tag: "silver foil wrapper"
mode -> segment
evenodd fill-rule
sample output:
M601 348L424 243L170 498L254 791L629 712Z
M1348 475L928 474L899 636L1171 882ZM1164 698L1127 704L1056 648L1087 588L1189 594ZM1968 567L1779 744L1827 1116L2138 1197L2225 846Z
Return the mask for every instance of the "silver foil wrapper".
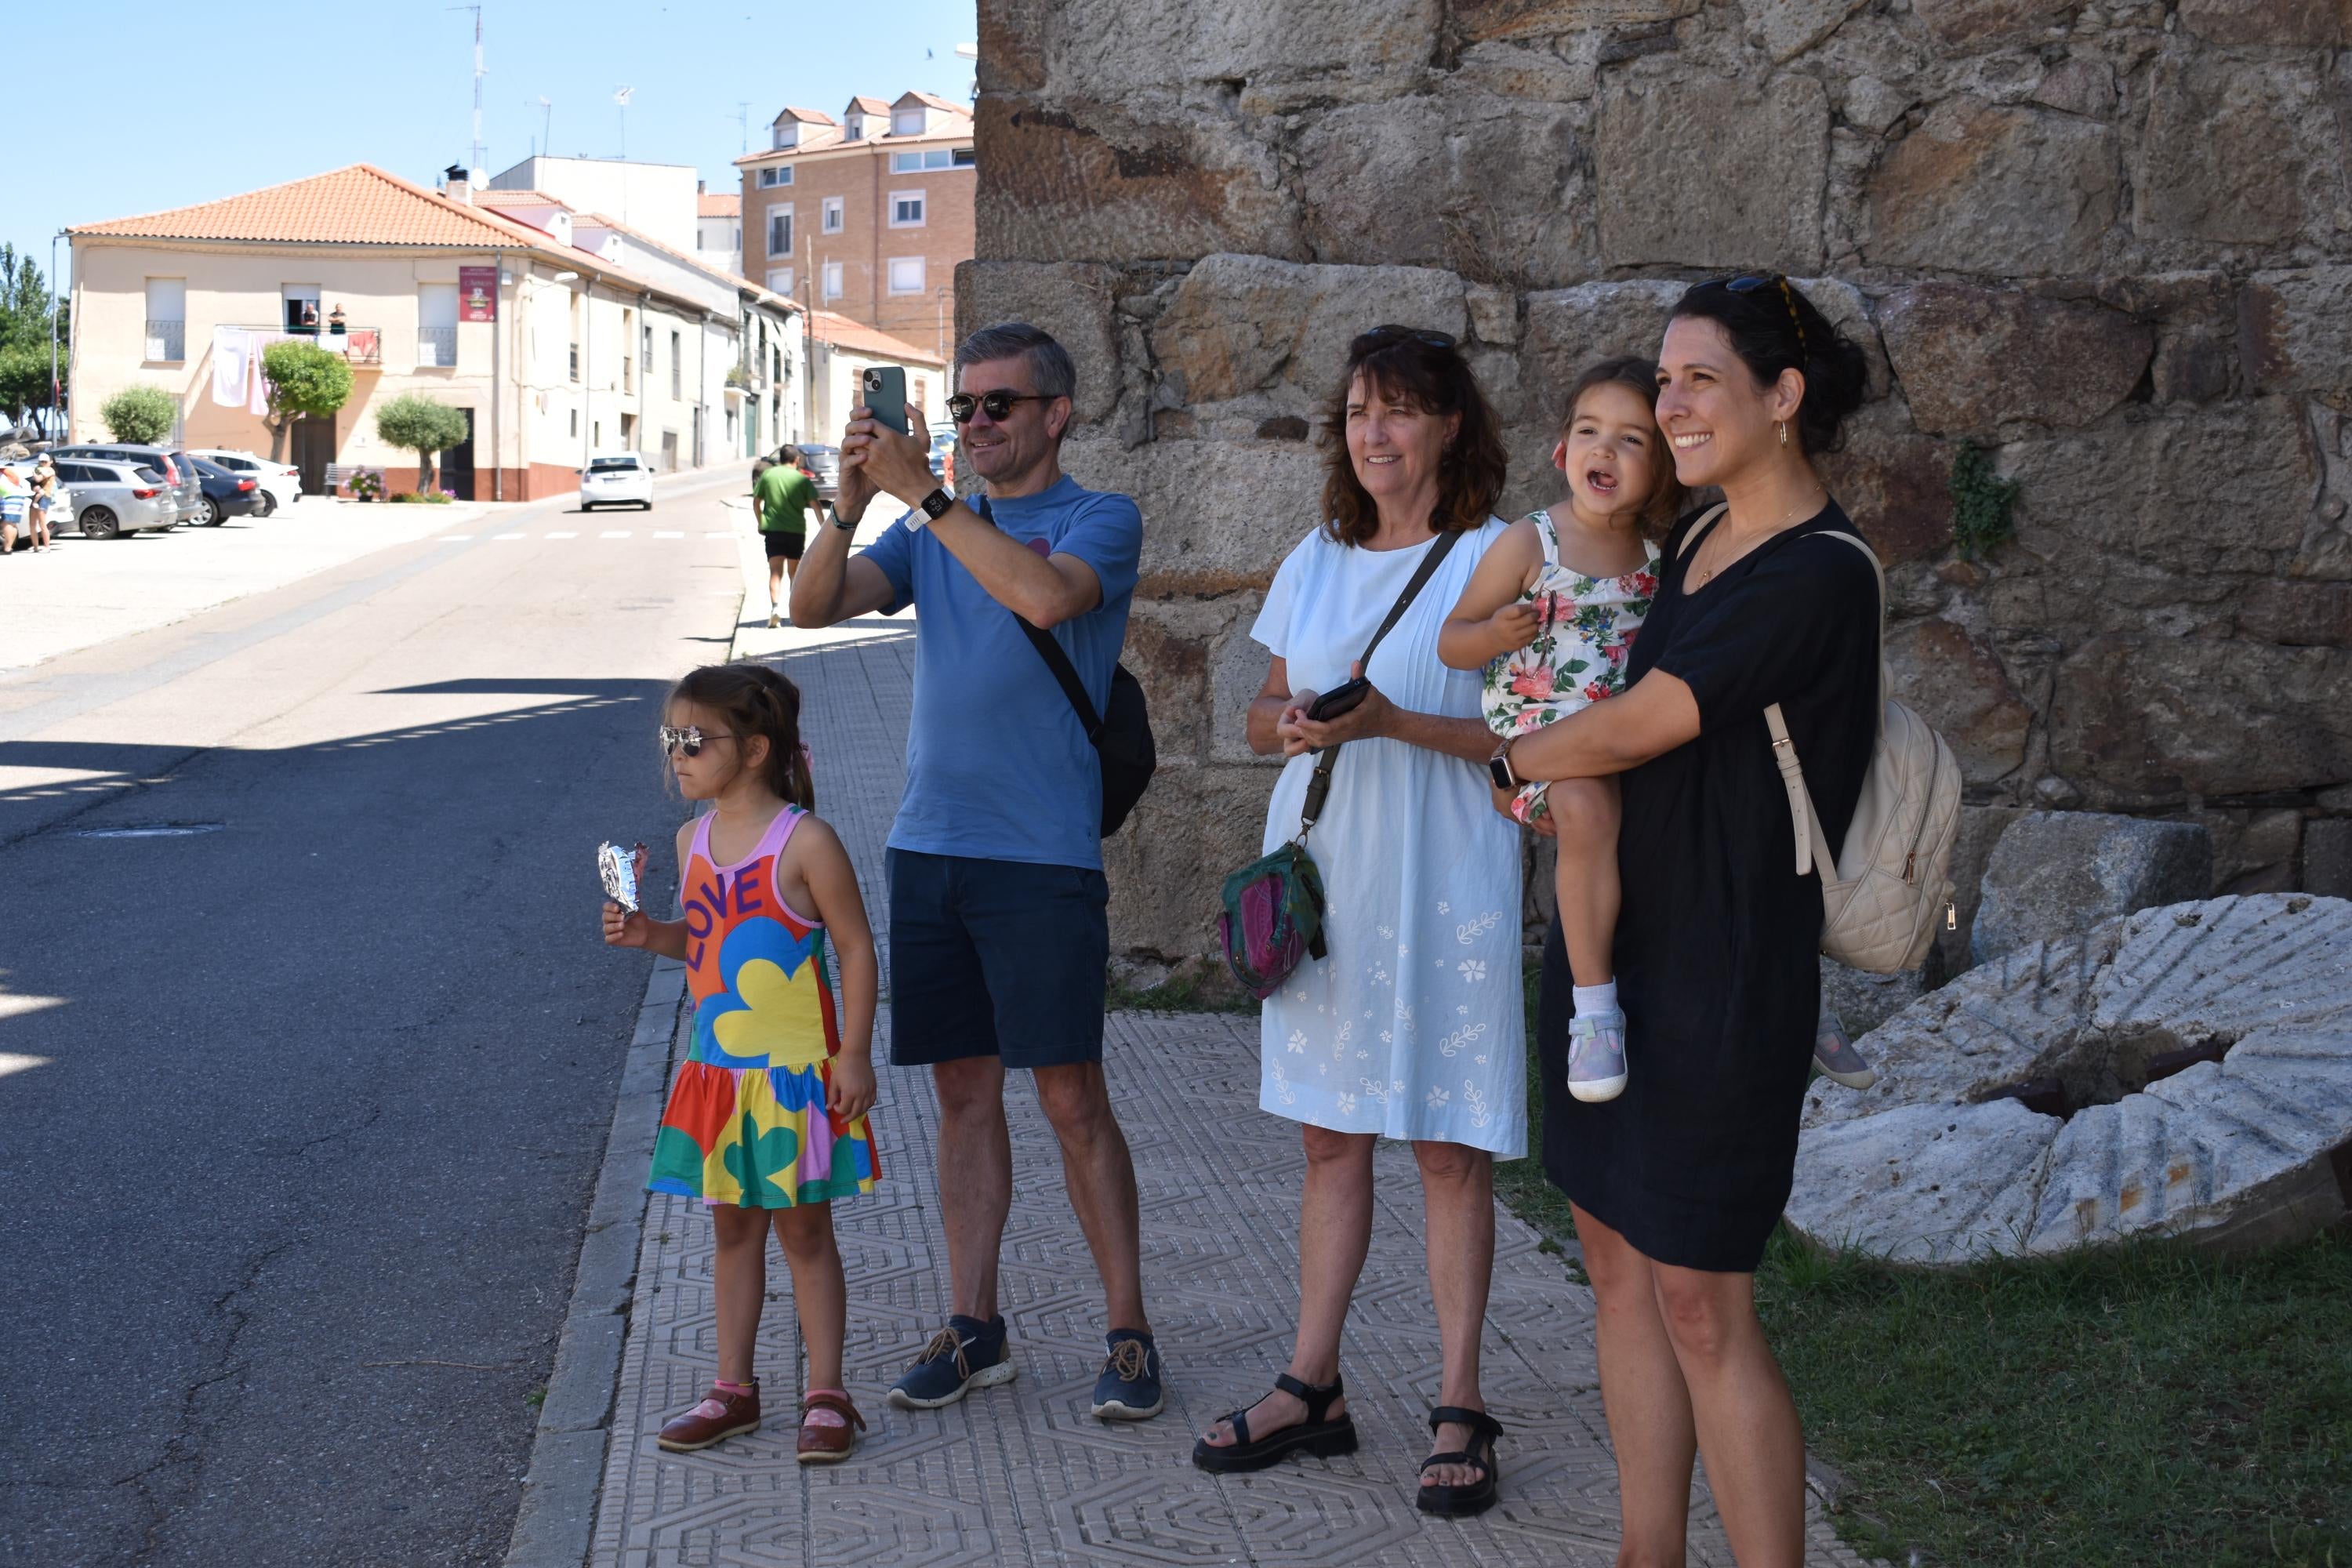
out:
M634 851L606 841L600 845L597 854L599 870L604 887L609 897L626 912L638 912L641 907L635 866Z

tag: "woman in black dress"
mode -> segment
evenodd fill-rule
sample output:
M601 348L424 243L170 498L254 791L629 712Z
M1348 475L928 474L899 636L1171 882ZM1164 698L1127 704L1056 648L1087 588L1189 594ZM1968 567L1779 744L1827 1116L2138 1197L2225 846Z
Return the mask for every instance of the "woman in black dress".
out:
M1564 1092L1571 987L1557 924L1547 943L1540 1017L1548 1173L1569 1194L1598 1304L1601 1382L1621 1479L1624 1563L1681 1563L1694 1454L1701 1454L1731 1546L1743 1568L1800 1563L1803 1550L1803 1447L1796 1410L1754 1312L1752 1275L1789 1193L1818 1008L1817 942L1823 913L1818 877L1796 875L1792 821L1762 710L1780 702L1831 845L1843 841L1876 737L1879 609L1872 564L1848 543L1812 536L1853 528L1813 468L1864 394L1863 354L1783 278L1765 273L1696 285L1679 302L1662 344L1657 416L1685 488L1720 487L1728 508L1687 517L1667 542L1659 593L1629 658L1626 693L1512 742L1497 763L1522 781L1623 774L1622 905L1615 952L1631 1078L1620 1099L1584 1105Z

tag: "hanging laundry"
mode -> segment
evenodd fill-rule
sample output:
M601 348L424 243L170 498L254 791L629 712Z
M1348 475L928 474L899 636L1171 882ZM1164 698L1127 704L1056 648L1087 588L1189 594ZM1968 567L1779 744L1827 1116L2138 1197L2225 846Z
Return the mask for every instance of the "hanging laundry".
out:
M213 373L213 401L217 405L235 408L247 403L249 362L251 355L250 334L242 329L218 325L214 329L212 351Z
M249 331L246 333L249 348L250 373L248 377L250 395L247 410L256 416L267 416L269 411L268 382L263 371L263 358L266 346L271 340L263 333Z

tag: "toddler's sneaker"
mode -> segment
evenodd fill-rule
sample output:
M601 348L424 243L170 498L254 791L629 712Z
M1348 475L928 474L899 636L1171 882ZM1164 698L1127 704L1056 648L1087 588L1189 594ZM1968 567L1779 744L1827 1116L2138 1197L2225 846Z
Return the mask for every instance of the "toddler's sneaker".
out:
M1107 1335L1108 1356L1095 1386L1091 1414L1103 1420L1144 1420L1158 1415L1164 1406L1161 1363L1151 1336L1133 1331L1117 1330Z
M690 1452L709 1447L729 1437L758 1430L762 1421L757 1380L742 1390L729 1390L714 1385L709 1396L688 1412L664 1425L657 1436L657 1447L668 1452Z
M887 1394L888 1403L900 1409L935 1409L960 1402L971 1389L995 1386L1013 1381L1016 1371L1009 1357L1006 1321L1000 1315L985 1323L969 1316L953 1315Z
M1875 1084L1875 1072L1850 1040L1837 1016L1824 1007L1818 1019L1813 1060L1822 1076L1851 1089L1865 1089Z
M1625 1018L1622 1009L1572 1017L1567 1075L1568 1089L1576 1100L1585 1102L1603 1102L1621 1095L1628 1080L1625 1038Z

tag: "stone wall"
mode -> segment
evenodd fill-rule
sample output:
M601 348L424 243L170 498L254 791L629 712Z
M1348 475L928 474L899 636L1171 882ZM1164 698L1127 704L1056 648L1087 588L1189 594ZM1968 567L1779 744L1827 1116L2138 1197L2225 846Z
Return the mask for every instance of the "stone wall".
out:
M1904 690L1952 740L1973 802L1963 877L2018 808L2079 807L2195 819L2213 829L2216 891L2276 889L2345 875L2352 792L2352 56L2347 0L1399 0L1370 6L1319 0L981 0L978 258L958 272L960 322L1031 318L1070 343L1083 380L1067 466L1086 482L1134 492L1148 523L1129 654L1153 700L1164 772L1113 850L1115 945L1172 957L1208 952L1217 879L1255 851L1271 774L1244 746L1241 717L1266 667L1246 633L1276 563L1319 518L1315 416L1352 332L1393 319L1460 334L1511 428L1514 509L1553 498L1548 450L1560 388L1596 354L1654 349L1680 282L1738 267L1781 268L1868 347L1873 398L1830 480L1890 567L1890 655ZM1978 444L2021 486L2015 541L1972 563L1953 548L1948 475L1961 443Z

